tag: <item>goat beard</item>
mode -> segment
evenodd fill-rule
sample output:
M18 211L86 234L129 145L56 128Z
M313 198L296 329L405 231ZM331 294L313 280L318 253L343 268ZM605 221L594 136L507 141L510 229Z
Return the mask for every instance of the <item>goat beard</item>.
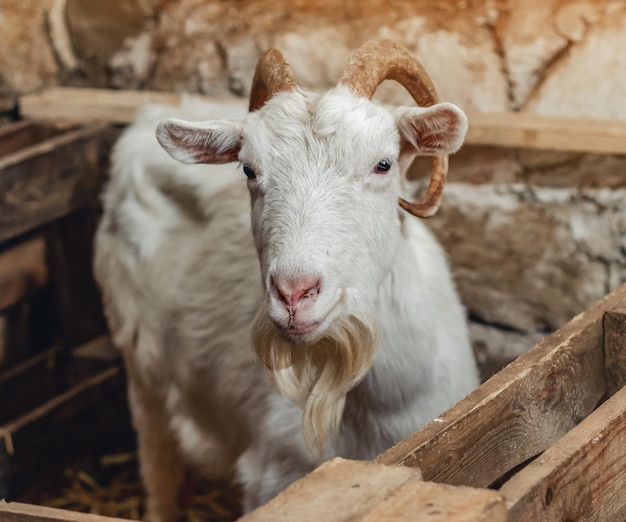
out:
M303 431L305 442L310 449L322 455L328 438L337 434L341 423L347 393L363 379L370 368L378 345L378 335L372 321L361 317L351 316L337 320L323 338L308 345L295 345L286 340L269 318L264 309L257 315L252 332L252 341L256 353L268 369L271 378L282 395L292 400L303 408Z

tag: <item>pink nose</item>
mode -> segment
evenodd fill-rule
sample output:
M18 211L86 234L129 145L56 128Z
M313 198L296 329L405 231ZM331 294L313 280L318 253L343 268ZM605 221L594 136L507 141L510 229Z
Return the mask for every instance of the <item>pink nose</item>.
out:
M321 279L318 277L307 277L287 278L283 279L278 277L271 277L270 281L273 293L280 301L289 306L294 306L302 300L317 296L321 289Z

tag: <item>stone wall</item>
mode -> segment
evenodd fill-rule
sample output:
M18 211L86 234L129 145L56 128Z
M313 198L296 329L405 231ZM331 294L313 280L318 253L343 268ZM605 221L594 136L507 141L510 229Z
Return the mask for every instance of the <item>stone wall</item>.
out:
M626 47L626 2L622 0L473 0L372 0L356 1L306 0L2 0L0 14L0 93L6 104L11 96L54 83L201 92L207 94L247 94L252 69L260 51L269 46L279 46L291 62L300 84L316 89L333 85L349 51L373 36L387 36L404 44L422 60L444 98L471 110L495 111L520 109L543 114L579 115L626 118L626 53L619 51ZM387 100L407 98L398 90L384 96Z
M472 185L465 183L450 183L447 188L440 214L430 221L432 228L446 248L471 320L472 331L476 347L496 362L507 362L529 349L544 335L556 329L613 289L626 282L626 189L588 189L543 187L524 184L496 184Z
M457 103L467 110L492 111L522 110L547 115L626 118L626 1L608 0L366 0L362 1L300 0L2 0L0 12L0 109L11 107L17 95L53 84L246 95L258 53L270 46L279 47L289 60L300 84L316 90L333 86L349 52L370 37L391 37L415 52L432 76L443 99ZM508 361L626 279L626 157L468 147L451 160L451 179L440 214L429 222L446 247L472 321L472 330L478 354L491 360ZM406 93L390 84L381 89L380 98L389 102L409 102ZM427 168L418 161L411 174L419 178Z

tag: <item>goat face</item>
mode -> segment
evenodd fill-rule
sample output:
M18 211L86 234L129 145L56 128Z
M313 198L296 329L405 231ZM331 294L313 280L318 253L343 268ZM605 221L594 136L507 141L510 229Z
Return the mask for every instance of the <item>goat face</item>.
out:
M466 124L463 112L448 103L426 109L412 108L390 110L355 95L345 88L339 87L322 96L297 92L277 94L261 109L237 121L192 124L170 119L159 126L158 137L165 149L180 161L215 163L237 160L241 162L251 197L252 232L260 260L268 316L284 338L291 343L309 345L323 337L338 319L350 316L371 317L380 285L392 266L401 232L399 198L401 194L402 167L407 164L406 158L419 152L445 154L458 148L465 134Z
M392 268L402 233L399 205L403 171L416 153L443 154L455 151L461 144L468 126L464 114L452 104L440 104L427 108L400 108L389 110L340 86L322 96L298 91L276 94L263 107L240 120L192 124L173 119L160 123L157 133L159 141L172 156L184 162L218 163L239 160L251 195L252 231L259 258L266 298L253 330L255 349L270 370L281 391L304 406L305 435L311 445L321 447L327 434L338 427L346 394L368 371L377 345L374 315L379 287Z
M372 315L377 289L390 267L399 235L398 205L399 183L398 169L399 137L392 115L387 111L347 92L332 92L322 97L291 94L275 97L260 111L251 115L253 129L241 150L240 158L257 176L248 180L252 203L252 228L259 256L267 298L267 313L284 337L293 344L309 344L320 339L337 320L348 316L367 317Z

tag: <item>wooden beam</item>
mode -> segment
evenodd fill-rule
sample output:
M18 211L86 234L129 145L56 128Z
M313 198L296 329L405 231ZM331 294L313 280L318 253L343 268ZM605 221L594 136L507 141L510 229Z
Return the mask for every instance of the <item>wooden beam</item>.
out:
M156 103L176 106L180 105L183 97L180 93L100 89L89 89L66 87L49 87L38 93L23 96L20 100L20 114L25 118L33 120L58 121L60 120L77 123L103 122L121 124L127 124L133 121L136 111L143 105L149 103ZM247 105L247 101L237 97L210 98L202 96L193 96L205 100L220 103L230 103Z
M92 514L81 513L58 509L14 502L6 502L0 498L0 519L3 522L129 522L129 520Z
M30 121L20 121L0 127L0 158L14 152L26 147L31 146L39 142L59 134L69 128L69 124L64 124L46 125L41 123Z
M485 145L539 149L550 149L601 154L626 154L626 122L618 120L608 120L581 118L550 117L531 114L530 113L473 113L469 114L470 125L466 143L470 145ZM176 93L162 93L142 91L116 91L108 90L50 87L38 93L24 96L20 99L21 114L26 118L36 120L61 120L84 123L98 121L126 124L131 122L138 108L147 102L180 105L181 95ZM216 98L198 97L213 102L246 105L246 100L234 97Z
M566 520L626 520L626 388L623 388L537 459L503 485L499 492L506 498L509 511L509 521Z
M614 394L626 385L626 303L624 303L604 313L604 336L605 364L607 383L607 390L609 394Z
M359 522L412 522L416 520L423 522L503 522L507 520L507 510L504 498L495 491L491 490L449 486L432 482L414 481L405 484L365 516Z
M240 522L280 522L284 521L315 522L322 520L326 522L407 522L415 520L426 522L504 522L506 518L506 507L504 498L496 491L449 486L421 481L418 469L335 458L293 484L268 503L242 518Z
M46 262L46 245L43 237L38 236L0 253L0 311L12 306L45 286L48 280L48 270Z
M554 150L603 154L626 154L626 121L603 119L556 117L543 116L520 112L512 113L469 113L469 130L465 143L473 145L490 145L494 146Z
M625 284L541 342L534 348L501 371L468 396L426 426L378 457L377 461L388 465L399 464L420 467L425 480L477 487L486 487L517 466L547 449L593 411L605 393L603 330L603 313L626 300Z
M107 126L100 124L77 130L68 132L6 156L0 159L0 242L13 238L34 228L65 215L79 207L96 200L105 175L101 168L103 152L101 145Z
M335 458L322 465L310 474L295 482L268 503L240 519L240 522L295 522L338 522L359 520L394 491L407 482L420 480L419 470L396 466L385 466L369 462L353 461Z

